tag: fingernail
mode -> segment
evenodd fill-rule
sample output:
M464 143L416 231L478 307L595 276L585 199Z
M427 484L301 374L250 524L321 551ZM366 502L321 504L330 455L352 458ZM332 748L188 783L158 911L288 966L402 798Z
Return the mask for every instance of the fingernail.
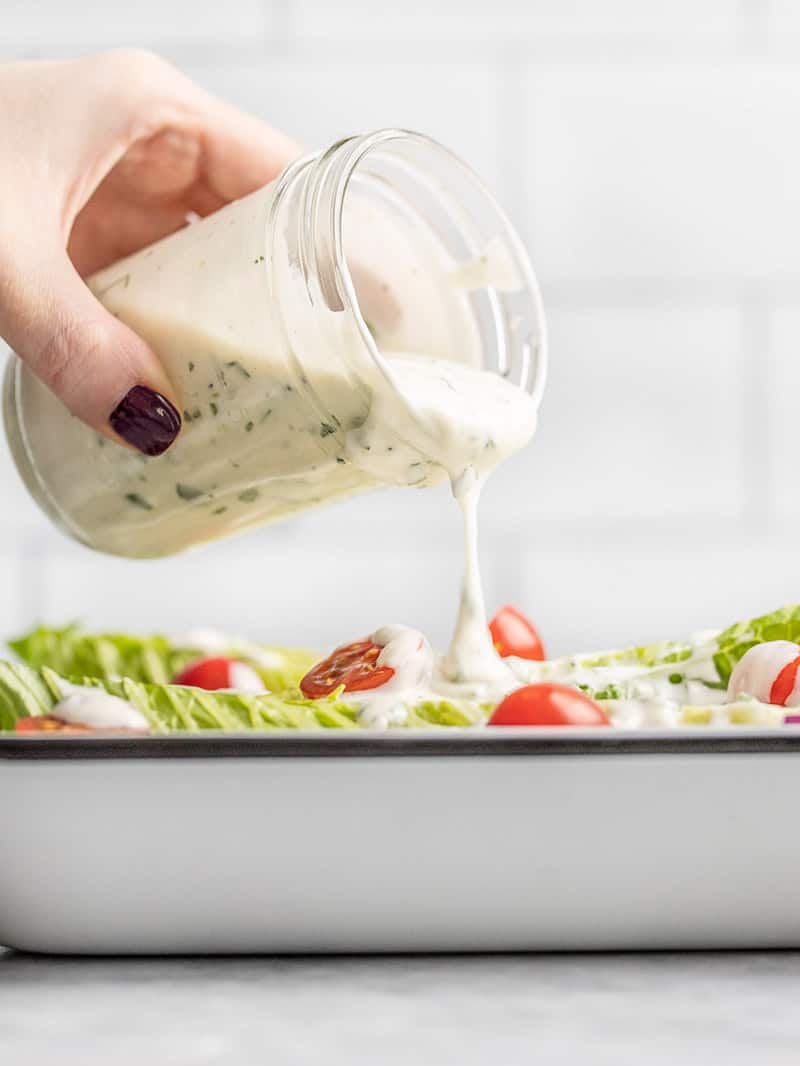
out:
M110 415L109 422L114 431L127 442L147 456L160 456L173 442L180 431L182 423L179 413L167 399L155 391L138 384L131 389Z

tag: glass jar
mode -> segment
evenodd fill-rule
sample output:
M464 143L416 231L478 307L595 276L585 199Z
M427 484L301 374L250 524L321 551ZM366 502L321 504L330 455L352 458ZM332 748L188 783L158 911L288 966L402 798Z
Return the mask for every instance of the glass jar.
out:
M340 141L324 152L295 162L273 183L96 274L87 283L106 307L149 342L160 358L183 406L184 429L163 456L148 458L109 441L79 422L13 354L5 374L4 417L12 454L29 491L59 528L93 549L130 557L163 556L380 485L380 478L347 460L347 436L366 420L375 388L392 386L392 356L402 352L493 370L532 394L537 403L544 385L545 331L540 299L530 263L517 235L487 189L462 161L430 138L405 131L385 130ZM409 476L408 483L434 483L443 472L429 463L422 478Z

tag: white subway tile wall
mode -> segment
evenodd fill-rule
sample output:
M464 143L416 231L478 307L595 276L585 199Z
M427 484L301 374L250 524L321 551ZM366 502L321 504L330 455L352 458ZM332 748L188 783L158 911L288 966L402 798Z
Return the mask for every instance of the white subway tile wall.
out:
M631 0L494 0L408 0L400 5L383 0L232 0L220 8L177 0L65 4L3 0L0 60L73 55L115 45L158 49L199 82L314 147L350 132L389 124L421 128L458 150L490 182L525 236L540 276L551 329L552 371L537 440L488 486L482 518L482 551L489 605L512 599L530 610L554 652L679 634L800 599L792 522L798 518L795 396L800 389L800 143L794 133L800 114L800 16L791 0L674 0L669 4ZM392 619L420 625L441 645L452 626L461 563L457 516L444 491L377 493L169 561L135 563L98 556L62 538L29 501L4 450L0 449L0 633L17 631L37 620L179 632L197 624L221 625L257 637L324 647Z
M497 74L490 64L452 62L442 69L428 63L380 61L371 50L356 66L336 60L335 56L247 64L239 67L185 63L184 68L213 91L285 130L307 148L327 146L344 135L390 126L424 130L467 157L492 188L502 181L499 164L502 132L497 123Z
M800 277L800 244L786 239L797 204L800 158L785 136L800 112L800 69L774 69L760 62L715 62L675 66L661 61L656 69L634 62L624 68L564 64L556 68L535 68L526 77L528 205L535 254L543 276L565 279L581 274L595 279L678 277L682 279Z
M272 27L273 9L259 0L228 0L224 5L200 4L193 0L138 0L134 3L83 0L77 5L48 0L33 4L22 0L4 0L2 8L2 32L0 36L0 55L9 59L80 55L98 49L116 47L172 48L178 52L199 45L240 47L257 41L265 48Z
M552 43L552 39L561 36L583 39L599 38L604 42L615 36L635 39L637 43L712 36L735 41L740 32L737 0L674 0L669 4L628 0L517 0L496 0L491 5L482 0L407 0L402 4L376 3L372 0L343 0L334 4L321 0L295 0L290 6L293 29L306 41L343 44L386 42L416 49L434 43L438 48L466 43L516 45L525 50L536 49L540 42Z
M549 321L553 359L535 443L501 467L492 485L502 521L529 526L546 519L585 522L609 513L618 519L738 519L746 505L741 465L737 460L746 416L742 384L741 314L736 306L687 307L676 302L666 307L597 306L584 299L573 307L552 306ZM493 528L498 517L492 514L486 519ZM715 471L712 479L703 474L709 468Z
M776 523L792 523L800 519L800 495L797 477L798 456L794 441L798 420L793 401L800 395L800 307L773 307L769 324L770 343L767 376L771 417L765 432L769 458L769 500Z

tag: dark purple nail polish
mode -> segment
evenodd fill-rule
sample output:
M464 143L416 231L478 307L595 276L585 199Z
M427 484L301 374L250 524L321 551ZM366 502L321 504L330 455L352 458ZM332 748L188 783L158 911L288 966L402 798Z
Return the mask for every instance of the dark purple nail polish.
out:
M173 442L180 431L182 423L179 413L167 399L155 391L143 386L137 385L130 390L109 416L109 423L117 434L147 456L160 456Z

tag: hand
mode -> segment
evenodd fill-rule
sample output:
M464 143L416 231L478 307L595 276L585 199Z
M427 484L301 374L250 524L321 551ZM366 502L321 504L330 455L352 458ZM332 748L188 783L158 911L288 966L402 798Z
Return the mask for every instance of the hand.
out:
M68 62L17 63L0 66L0 142L3 146L0 174L0 335L75 415L106 436L155 456L171 445L181 427L174 391L157 357L144 341L102 307L80 278L182 227L191 211L202 216L272 180L299 153L296 145L272 128L207 94L156 55L124 49Z

